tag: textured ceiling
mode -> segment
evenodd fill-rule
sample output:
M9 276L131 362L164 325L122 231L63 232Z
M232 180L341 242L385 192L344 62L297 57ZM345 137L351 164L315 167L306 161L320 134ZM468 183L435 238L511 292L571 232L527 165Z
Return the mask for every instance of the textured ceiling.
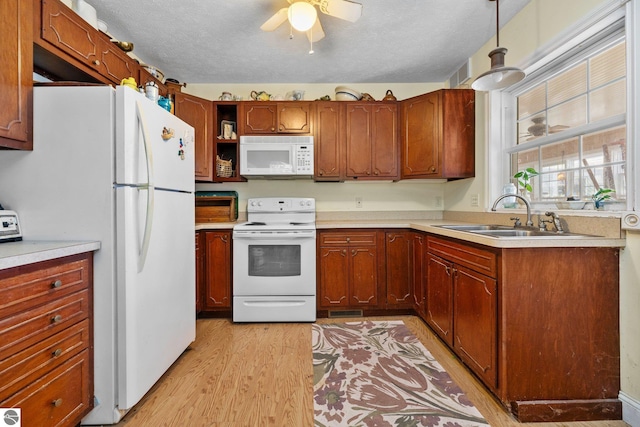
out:
M417 83L445 81L496 33L496 2L487 0L359 0L363 7L362 18L353 23L319 13L326 37L313 45L314 54L308 54L309 43L305 35L294 31L293 39L289 38L290 28L287 22L273 32L263 32L258 28L280 8L288 6L287 0L87 0L97 11L98 18L106 23L113 38L134 43L134 52L142 61L163 71L165 75L181 82L199 83ZM503 26L531 0L500 0L500 25ZM487 57L486 68L491 65Z

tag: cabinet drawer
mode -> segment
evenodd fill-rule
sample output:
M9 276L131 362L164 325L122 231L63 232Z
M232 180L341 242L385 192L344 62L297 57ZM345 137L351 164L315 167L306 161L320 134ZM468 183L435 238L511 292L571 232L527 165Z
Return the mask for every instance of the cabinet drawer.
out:
M81 351L89 348L90 333L88 320L85 320L61 332L31 346L5 359L0 360L0 377L11 380L0 382L0 400L4 399L58 366Z
M336 245L340 246L345 245L376 245L377 232L374 231L370 232L360 232L338 233L320 233L320 245Z
M70 359L37 381L8 398L0 402L0 407L20 407L22 411L22 426L75 426L86 413L92 403L92 394L90 380L90 366L89 351L85 350L76 356Z
M39 306L34 309L23 312L11 317L0 320L0 360L5 358L61 331L70 326L89 317L89 291L85 290L61 298L50 303Z
M430 236L427 241L428 252L486 275L494 278L497 277L497 256L494 252L454 241L442 239Z
M59 260L40 263L24 268L10 269L0 273L0 319L40 304L46 303L68 294L87 288L90 282L91 271L89 257L85 256L81 259L75 258L61 264Z

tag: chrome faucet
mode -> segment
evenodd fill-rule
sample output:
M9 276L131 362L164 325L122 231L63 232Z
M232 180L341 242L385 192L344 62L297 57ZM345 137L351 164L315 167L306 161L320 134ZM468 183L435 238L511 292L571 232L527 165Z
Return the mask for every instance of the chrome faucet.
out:
M545 216L550 216L553 220L549 222L553 222L555 228L557 233L564 233L564 230L561 223L560 218L556 213L551 211L547 211L546 213L545 211Z
M519 195L515 194L506 194L498 197L495 201L491 209L492 211L496 211L497 205L499 201L505 198L509 197L513 197L521 199L524 203L526 207L527 211L527 220L526 225L529 226L533 226L533 223L531 215L531 206L529 201L525 198Z

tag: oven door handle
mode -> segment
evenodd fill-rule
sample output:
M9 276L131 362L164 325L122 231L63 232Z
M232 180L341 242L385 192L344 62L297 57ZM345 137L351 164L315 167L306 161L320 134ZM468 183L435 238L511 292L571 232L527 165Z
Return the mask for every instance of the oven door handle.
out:
M261 233L259 234L233 234L233 239L254 240L279 240L288 239L286 240L295 239L311 239L315 240L315 234L287 234L283 233L279 234L265 234Z

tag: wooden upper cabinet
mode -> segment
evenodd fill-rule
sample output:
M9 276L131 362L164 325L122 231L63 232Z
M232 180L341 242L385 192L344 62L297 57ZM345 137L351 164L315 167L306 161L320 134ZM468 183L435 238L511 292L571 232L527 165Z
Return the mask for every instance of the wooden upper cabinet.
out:
M470 89L444 89L401 101L402 178L438 178L455 179L475 176L475 92Z
M279 133L290 134L310 134L312 126L312 106L310 102L299 102L295 101L283 102L272 102L256 101L244 103L244 134L275 134Z
M341 164L343 157L343 118L344 104L330 101L317 102L315 117L315 137L314 141L315 161L315 181L338 181L343 179L343 168Z
M175 115L187 123L194 127L195 135L195 176L196 180L207 181L213 181L214 168L213 165L213 145L212 141L213 123L213 114L212 101L179 92L175 92Z
M345 108L346 148L346 161L345 176L350 179L398 179L397 110L397 105L393 103L347 103Z
M1 0L0 5L0 84L2 95L2 107L0 111L0 147L28 150L32 149L32 109L33 31L33 2L24 0Z
M54 74L63 79L85 81L95 81L117 85L125 78L132 77L139 79L139 64L133 59L111 42L111 38L93 27L70 8L59 0L32 0L38 9L35 21L37 27L35 42L35 61L39 67Z
M119 84L124 79L130 77L139 77L139 65L114 44L108 40L100 39L100 64L98 67L102 74L108 78L112 83ZM136 79L140 85L142 83Z
M101 47L100 43L99 32L67 6L58 0L47 0L42 2L41 38L49 43L54 47L78 60L92 68L98 67L101 63Z

